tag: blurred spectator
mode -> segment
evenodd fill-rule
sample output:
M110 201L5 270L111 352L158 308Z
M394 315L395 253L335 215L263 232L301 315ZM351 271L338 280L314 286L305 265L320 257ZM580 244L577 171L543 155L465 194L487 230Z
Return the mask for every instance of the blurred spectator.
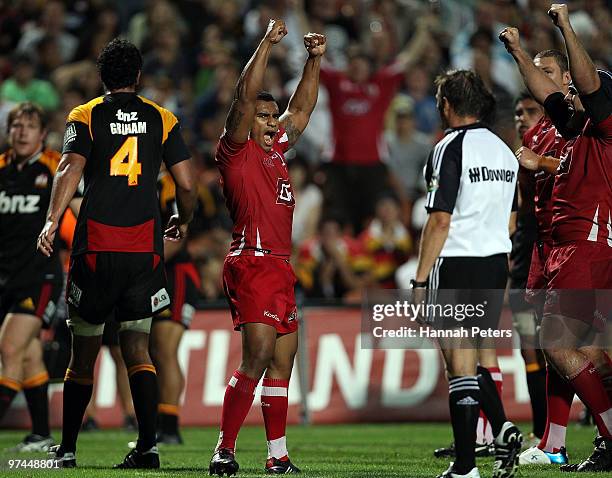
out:
M400 210L398 200L389 194L376 201L376 216L362 233L359 238L366 254L370 255L372 262L372 273L375 283L382 288L396 288L395 275L396 269L407 260L412 249L412 240L408 231L400 219Z
M34 78L35 69L35 65L31 57L24 55L19 55L14 58L14 72L13 76L4 81L0 87L0 96L3 100L17 103L22 102L29 101L39 105L46 110L51 111L58 107L59 103L59 98L57 93L52 84L47 81Z
M389 148L389 156L386 162L392 175L400 184L400 198L404 198L412 204L424 191L423 169L432 147L432 143L428 136L417 130L412 100L408 97L398 97L394 102L393 112L394 124L393 129L386 133L386 137Z
M26 28L16 49L20 52L29 54L35 56L37 52L36 49L39 42L42 38L54 38L59 46L59 51L63 62L68 62L72 60L76 52L78 45L78 41L75 37L64 30L65 26L65 7L63 2L58 0L46 0L37 25Z
M319 234L303 244L298 253L295 271L301 286L304 290L307 297L318 297L330 299L358 295L364 287L370 284L372 261L364 252L358 240L343 233L343 228L340 221L332 218L327 218L322 220L319 226Z
M372 59L361 47L355 46L351 51L346 72L334 69L326 63L321 70L321 81L329 92L333 137L326 156L331 160L326 172L325 196L326 208L329 212L348 221L356 232L361 231L367 218L372 217L374 200L389 187L387 170L383 163L388 154L383 135L385 115L390 104L401 84L406 68L415 63L431 39L428 22L422 21L410 42L390 66L373 71Z
M150 43L154 38L159 30L169 27L176 28L178 33L182 35L187 31L187 27L184 21L179 14L174 5L167 0L149 0L145 11L136 13L130 20L127 35L128 39L141 49L142 53L146 53L150 47Z
M439 128L440 121L435 98L431 92L433 83L433 79L423 65L415 65L406 73L406 85L405 92L409 95L413 102L414 117L416 122L416 130L432 136Z
M479 1L473 13L473 17L468 26L455 34L450 48L451 60L451 67L459 69L471 69L474 65L473 49L479 45L474 45L474 36L479 41L486 35L491 46L492 75L496 82L501 85L514 96L519 93L522 85L516 69L512 63L512 59L507 53L501 42L497 41L497 35L506 25L498 18L504 12L492 1Z
M491 55L491 46L488 36L482 36L479 45L474 47L472 51L473 57L473 69L481 78L485 84L494 95L496 102L494 121L490 125L495 131L507 144L512 145L515 139L514 124L513 120L514 112L513 98L506 88L498 83L493 74L493 65Z
M308 166L304 161L295 158L289 161L288 165L290 178L294 195L296 199L293 217L292 241L294 245L298 246L304 241L313 237L316 233L317 226L321 213L323 198L320 188L310 180Z

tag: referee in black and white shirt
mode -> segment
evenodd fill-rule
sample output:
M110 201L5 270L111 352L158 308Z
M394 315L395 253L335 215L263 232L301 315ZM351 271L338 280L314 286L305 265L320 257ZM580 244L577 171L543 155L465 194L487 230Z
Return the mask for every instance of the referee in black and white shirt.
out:
M444 126L448 128L444 137L433 149L425 169L428 192L426 207L429 215L422 236L416 277L411 284L417 297L424 297L423 289L437 290L445 296L452 294L462 303L487 302L487 327L497 327L508 275L508 254L511 249L509 225L515 200L518 164L511 150L493 133L482 124L494 112L495 100L480 78L471 71L460 70L444 73L436 79L438 107ZM492 425L496 448L493 478L509 478L515 475L522 438L519 430L506 419L502 403L490 374L477 374L480 342L472 339L467 346L441 340L440 344L446 364L449 381L449 404L455 443L456 461L439 477L448 478L480 478L476 465L474 449L479 411L481 407ZM468 325L484 326L476 320ZM469 326L464 322L456 322L456 326Z

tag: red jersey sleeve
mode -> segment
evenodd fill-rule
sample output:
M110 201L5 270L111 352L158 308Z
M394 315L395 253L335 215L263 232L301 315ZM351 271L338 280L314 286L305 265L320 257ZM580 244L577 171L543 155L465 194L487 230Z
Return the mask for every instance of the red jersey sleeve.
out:
M224 133L219 140L215 156L217 162L219 167L240 167L246 156L243 154L249 141L242 143L238 143L231 140L224 132Z
M290 149L290 145L289 143L288 136L284 128L280 128L278 133L277 136L276 143L276 147L281 150L283 154L289 149Z

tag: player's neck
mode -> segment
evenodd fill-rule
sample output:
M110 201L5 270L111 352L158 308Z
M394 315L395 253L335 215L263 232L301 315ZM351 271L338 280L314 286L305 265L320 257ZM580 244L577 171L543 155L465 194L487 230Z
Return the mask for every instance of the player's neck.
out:
M458 128L469 125L477 123L481 120L475 116L460 116L452 115L448 120L448 124L450 128Z
M135 85L130 87L127 87L118 89L110 90L109 94L124 93L135 93L136 91Z
M32 159L36 157L42 152L43 148L41 145L40 149L39 147L34 154L27 156L19 156L13 151L12 157L11 161L14 162L17 167L18 170L21 170L24 166L25 164L29 163Z

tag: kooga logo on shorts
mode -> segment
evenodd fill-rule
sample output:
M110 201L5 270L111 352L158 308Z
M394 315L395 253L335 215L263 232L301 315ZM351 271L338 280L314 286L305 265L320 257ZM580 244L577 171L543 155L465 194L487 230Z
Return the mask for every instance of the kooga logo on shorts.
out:
M469 168L469 178L471 183L485 181L494 181L513 182L515 177L515 172L511 170L503 169L490 169L484 166L480 167Z

